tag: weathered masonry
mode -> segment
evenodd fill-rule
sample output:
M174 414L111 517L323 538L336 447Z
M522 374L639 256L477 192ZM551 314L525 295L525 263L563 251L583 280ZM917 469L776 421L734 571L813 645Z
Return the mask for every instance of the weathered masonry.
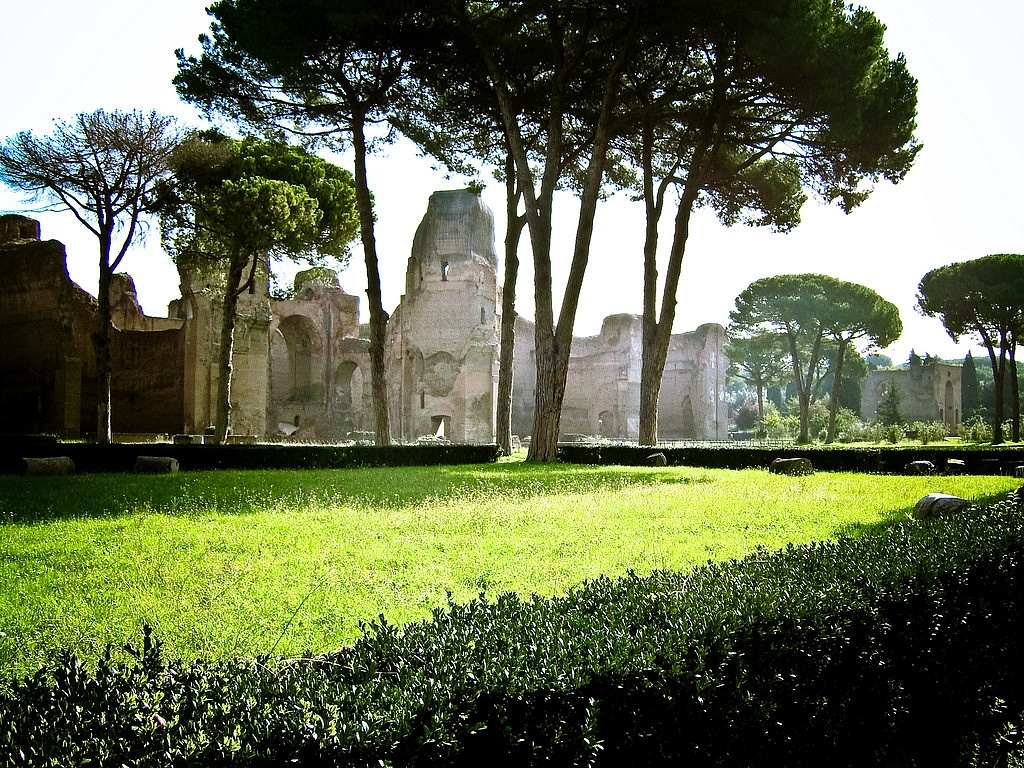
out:
M387 377L393 436L405 442L433 434L458 442L493 442L495 436L501 302L493 216L480 197L466 190L434 192L414 237L402 300L391 316L387 336ZM336 280L305 281L301 272L294 297L280 302L269 297L265 269L259 290L241 296L236 331L232 404L233 432L269 438L329 441L363 438L373 428L367 329L359 323L358 298L344 292ZM0 393L6 406L0 416L0 432L51 432L67 436L87 435L94 427L96 381L90 337L96 321L96 301L68 278L63 244L40 240L38 224L21 216L0 217L0 267L6 277L0 286ZM171 303L167 318L145 317L139 308L131 279L125 274L113 281L113 426L115 433L200 434L213 422L218 376L219 290L182 276L182 298ZM622 314L607 317L598 336L575 338L561 425L564 434L635 440L639 429L640 319ZM658 430L662 439L726 439L724 328L710 324L673 337L662 385ZM532 322L517 318L513 431L528 436L532 424L535 379Z

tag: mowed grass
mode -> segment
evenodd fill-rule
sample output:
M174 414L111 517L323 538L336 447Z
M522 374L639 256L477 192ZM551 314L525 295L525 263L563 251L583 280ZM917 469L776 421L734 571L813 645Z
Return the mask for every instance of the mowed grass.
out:
M162 476L103 474L54 478L0 477L0 676L26 673L60 648L70 648L91 662L107 645L138 641L143 623L153 626L171 655L184 658L303 654L331 650L358 637L360 624L383 615L391 625L424 618L448 600L467 601L482 592L560 595L587 578L664 569L688 569L703 562L740 557L762 546L768 549L848 535L907 518L916 500L930 492L946 492L985 502L1001 499L1020 482L1001 477L902 477L825 473L791 479L758 470L732 471L685 468L631 468L503 463L481 466L315 471L201 472Z

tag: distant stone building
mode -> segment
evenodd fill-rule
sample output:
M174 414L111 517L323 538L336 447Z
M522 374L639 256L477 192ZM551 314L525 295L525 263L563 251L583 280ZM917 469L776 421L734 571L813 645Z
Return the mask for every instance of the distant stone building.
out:
M389 321L386 344L389 405L393 437L407 442L431 434L459 442L494 442L501 304L493 216L477 195L460 190L435 193L417 230L407 265L405 293ZM232 429L235 434L328 441L368 436L373 430L367 329L359 324L358 298L344 292L336 281L299 283L293 299L271 300L265 266L256 289L240 297L235 339L232 386ZM0 285L0 393L7 408L0 416L0 432L54 432L68 437L94 432L96 376L90 339L96 320L96 301L68 278L62 244L39 241L38 225L26 218L0 216L0 267L6 277ZM170 305L167 319L142 315L130 277L119 275L112 286L114 387L112 420L115 433L201 434L214 420L219 367L220 289L182 277L183 297ZM637 315L610 315L597 336L574 339L561 425L563 433L635 440L638 434L641 331ZM662 439L727 439L725 336L721 325L703 325L694 332L673 335L662 385L658 430ZM531 432L535 390L534 331L532 323L518 317L512 430L524 436Z
M955 434L962 420L961 382L962 366L943 363L933 359L902 369L874 370L869 372L862 386L861 415L866 420L874 420L887 388L892 382L898 389L900 410L906 423L940 421L945 423L949 434Z
M639 414L642 335L641 317L630 314L606 316L598 336L574 338L560 424L562 435L597 436L612 439L635 440L639 435ZM705 324L692 332L672 335L661 386L658 428L660 440L723 440L728 438L728 414L724 395L725 379L729 363L724 355L725 331L720 324ZM513 431L530 435L534 411L535 371L533 323L518 319L516 333L516 362L513 394Z
M388 383L392 431L406 441L425 435L440 435L457 442L494 442L499 355L500 291L497 285L497 261L493 215L477 195L462 190L433 193L426 213L416 231L406 271L405 293L390 320L388 330Z

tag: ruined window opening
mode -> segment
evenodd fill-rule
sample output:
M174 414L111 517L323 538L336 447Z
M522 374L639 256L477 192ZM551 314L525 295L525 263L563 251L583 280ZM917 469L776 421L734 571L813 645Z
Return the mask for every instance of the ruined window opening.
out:
M443 262L441 266L441 276L443 281L447 281L449 272L449 262Z
M485 308L481 306L480 313L480 324L485 324Z
M420 397L420 407L421 409L425 408L425 392L421 390Z
M295 427L299 427L300 425L300 415L296 414L294 418L293 423Z
M447 438L451 431L451 415L435 415L431 417L432 430L435 436L441 438Z

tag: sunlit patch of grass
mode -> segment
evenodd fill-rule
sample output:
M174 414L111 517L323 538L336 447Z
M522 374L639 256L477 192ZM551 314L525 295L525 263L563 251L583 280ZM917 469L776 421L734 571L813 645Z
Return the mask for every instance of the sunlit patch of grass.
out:
M930 492L945 492L985 501L1003 497L1020 482L1001 477L897 477L826 473L793 478L758 470L716 471L693 468L590 467L505 463L485 466L352 470L183 473L171 476L81 475L64 478L0 477L0 672L25 672L57 647L70 647L94 658L109 641L118 646L137 637L143 623L153 625L175 655L218 657L270 653L292 655L335 648L358 636L359 624L383 614L395 625L424 617L449 598L464 601L482 592L554 595L595 576L689 568L702 562L743 556L759 546L774 548L863 531L907 516L917 499Z

